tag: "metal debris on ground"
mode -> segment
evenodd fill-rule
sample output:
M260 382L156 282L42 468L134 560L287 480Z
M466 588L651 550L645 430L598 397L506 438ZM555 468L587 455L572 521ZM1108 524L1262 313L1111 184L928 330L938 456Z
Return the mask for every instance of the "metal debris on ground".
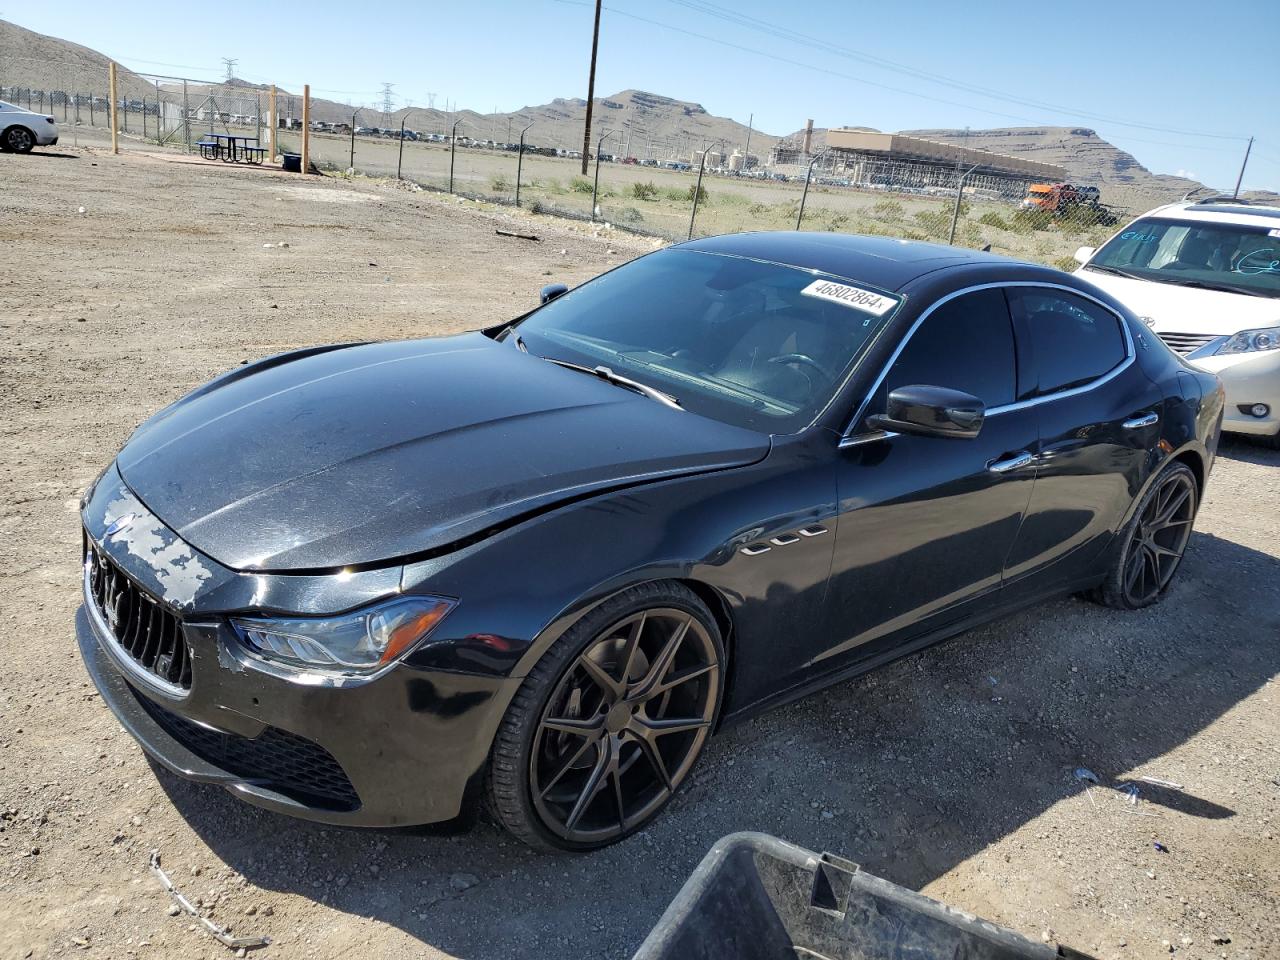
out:
M269 945L271 941L269 936L245 937L232 936L229 930L219 926L203 916L198 911L176 888L161 868L158 850L152 850L150 856L150 867L165 889L182 909L200 922L211 935L229 949L240 951L250 948Z
M1166 788L1180 790L1184 789L1183 785L1170 781L1154 777L1144 775L1136 778L1138 780L1145 783Z
M526 234L498 229L494 230L497 235L527 240L537 242L541 242L541 237L530 234Z
M1086 795L1092 807L1096 812L1098 808L1089 784L1097 785L1099 781L1096 774L1086 768L1080 767L1074 771L1075 778L1085 783L1084 787Z
M1161 843L1157 841L1153 843L1154 849L1158 852L1165 853L1169 853L1169 849Z

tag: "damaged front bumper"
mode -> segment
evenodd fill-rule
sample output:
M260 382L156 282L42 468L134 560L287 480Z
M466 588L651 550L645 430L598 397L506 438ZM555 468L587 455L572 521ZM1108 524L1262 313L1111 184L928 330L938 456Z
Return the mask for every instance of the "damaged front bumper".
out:
M121 643L111 625L119 622L119 610L105 615L94 595L86 565L84 602L76 617L77 640L86 668L108 707L154 761L186 779L217 784L256 806L311 820L357 826L401 826L450 820L459 814L469 789L481 776L493 738L519 679L417 668L404 662L369 678L321 676L263 660L245 648L228 622L228 613L242 610L253 597L298 590L305 579L238 574L203 556L187 557L189 549L109 474L84 510L87 538L138 588L175 611L191 668L188 688L155 681ZM134 538L107 533L123 509L133 518ZM308 596L327 596L328 584L304 584ZM162 565L178 556L185 581ZM190 600L187 588L193 578L198 586ZM216 607L203 597L227 598ZM188 576L199 565L201 577Z

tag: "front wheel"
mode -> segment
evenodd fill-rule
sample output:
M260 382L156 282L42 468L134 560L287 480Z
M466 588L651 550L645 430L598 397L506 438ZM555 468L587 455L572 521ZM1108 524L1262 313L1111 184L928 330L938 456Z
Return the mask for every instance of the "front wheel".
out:
M614 843L646 825L665 807L692 769L718 715L723 688L724 662L720 632L704 603L684 585L669 582L645 584L625 591L595 608L568 630L533 668L513 700L495 738L488 774L488 800L498 820L514 835L541 849L587 850Z
M1174 463L1166 468L1143 497L1133 516L1119 534L1121 545L1102 585L1095 591L1094 598L1108 607L1133 610L1154 604L1168 587L1179 566L1189 539L1198 506L1198 487L1194 473L1183 463Z

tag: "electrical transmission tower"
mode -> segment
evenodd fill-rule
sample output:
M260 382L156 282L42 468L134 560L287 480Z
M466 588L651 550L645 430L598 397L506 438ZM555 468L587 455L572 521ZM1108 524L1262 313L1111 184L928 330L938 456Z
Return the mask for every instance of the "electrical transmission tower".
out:
M382 111L384 115L384 122L389 122L390 116L393 111L393 95L392 90L393 84L384 82L382 85Z
M238 63L238 59L226 58L222 58L224 64L226 69L226 80L229 82L234 79L234 68Z

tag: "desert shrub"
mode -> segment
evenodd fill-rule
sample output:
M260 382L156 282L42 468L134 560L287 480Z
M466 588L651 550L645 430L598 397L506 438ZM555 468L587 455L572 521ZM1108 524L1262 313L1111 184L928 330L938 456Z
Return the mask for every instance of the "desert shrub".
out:
M632 223L642 222L644 218L640 210L634 207L626 207L621 210L619 214L619 219L625 222Z
M668 188L663 191L664 197L668 200L680 202L688 199L689 195L687 191L675 188Z
M491 189L497 193L504 193L510 190L510 182L502 175L496 175L491 180Z
M1047 230L1052 223L1053 217L1051 212L1037 208L1020 208L1014 212L1010 222L1010 229L1017 233L1028 234L1034 231Z
M536 199L533 199L527 203L526 208L530 213L537 214L541 214L547 212L547 209L542 202Z
M827 230L833 232L839 232L849 225L850 218L847 214L841 213L833 213L828 217L826 225Z
M656 199L658 192L658 187L651 181L649 182L638 182L633 184L631 192L634 199L648 201Z
M877 202L873 207L873 213L878 217L885 220L901 220L905 212L901 203L891 199L885 199Z
M747 207L747 212L754 216L766 216L771 215L776 212L772 205L760 202L754 202Z
M589 194L593 192L593 183L590 179L580 176L573 176L569 183L569 188L572 192Z
M1062 256L1052 260L1052 266L1065 272L1073 272L1078 265L1073 256Z
M684 194L683 199L692 203L696 193L700 203L707 202L711 199L708 191L705 187L701 187L695 184L690 186Z
M979 223L998 229L1005 230L1009 230L1009 225L999 213L994 211L988 211L979 218Z
M914 221L929 235L936 237L944 237L949 233L951 218L950 214L937 210L919 210L914 215Z

